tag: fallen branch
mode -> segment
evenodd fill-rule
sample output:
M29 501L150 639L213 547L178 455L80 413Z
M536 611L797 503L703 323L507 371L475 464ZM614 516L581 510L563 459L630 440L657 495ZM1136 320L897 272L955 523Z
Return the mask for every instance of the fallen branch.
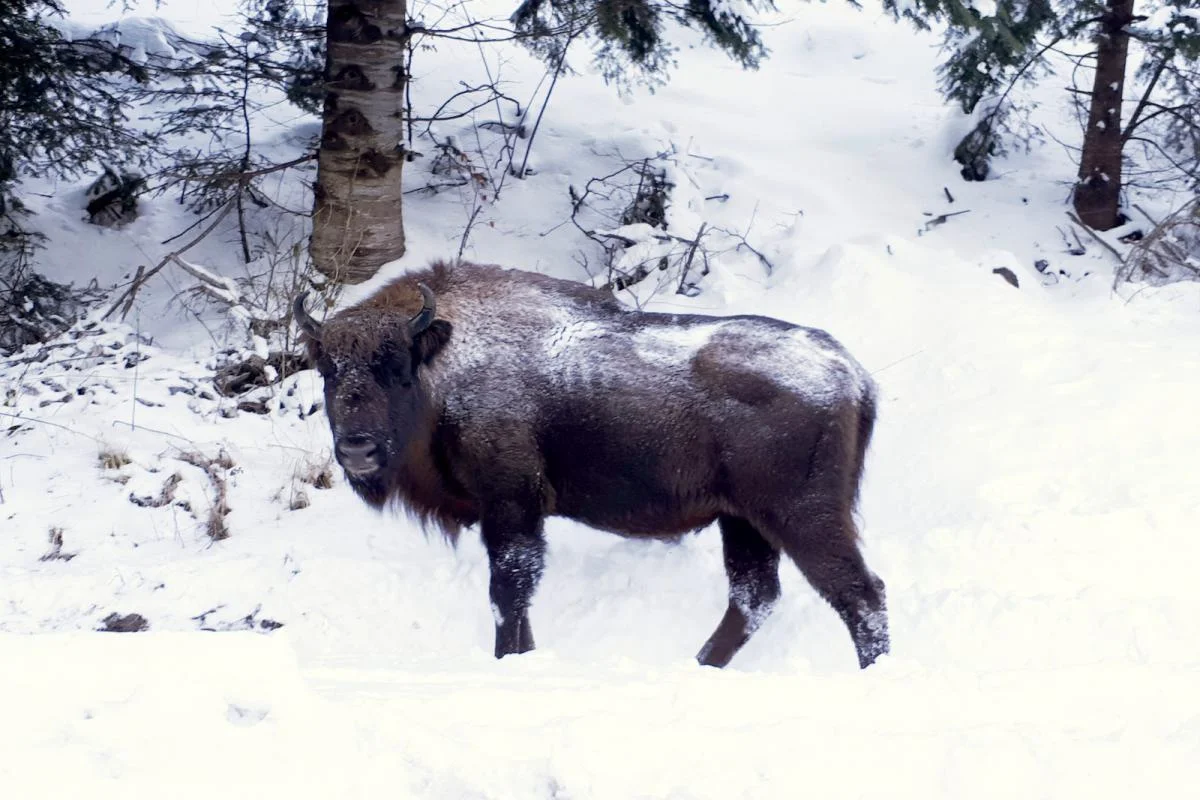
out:
M1156 220L1139 204L1135 203L1133 207L1145 216L1151 223L1153 225L1157 227L1160 223Z
M199 281L195 289L207 295L216 301L227 304L232 315L252 325L271 325L279 322L272 319L267 311L253 306L245 302L237 285L232 279L220 276L198 265L185 261L176 255L171 260L179 267Z
M144 267L140 266L133 280L128 288L116 301L104 315L101 319L108 319L118 308L124 305L121 315L123 321L131 308L136 295L143 285L162 270L167 264L171 263L184 253L200 242L212 232L234 207L234 203L230 200L203 231L179 249L168 254L152 269L145 271Z
M236 286L231 280L218 276L203 268L185 261L176 254L172 254L171 259L176 265L195 278L200 281L200 288L215 299L222 301L230 305L236 305L240 303L240 296Z
M928 231L937 226L946 223L952 217L964 214L969 213L971 209L966 209L961 211L951 212L935 216L924 224L924 231ZM933 215L929 212L925 212L929 216Z
M1066 215L1094 240L1100 244L1116 257L1119 263L1124 263L1124 258L1118 250L1081 221L1079 217L1074 212L1069 210Z
M678 294L684 294L688 296L693 296L700 291L694 283L689 284L687 280L695 254L701 242L707 227L707 222L702 222L698 230L695 238L690 244L681 272L679 285L677 291Z

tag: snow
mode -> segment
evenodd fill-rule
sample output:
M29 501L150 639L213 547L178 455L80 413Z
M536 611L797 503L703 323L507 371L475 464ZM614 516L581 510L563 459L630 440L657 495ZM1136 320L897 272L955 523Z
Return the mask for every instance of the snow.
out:
M758 74L744 74L714 52L684 49L670 85L622 99L592 74L562 79L532 151L537 176L510 183L474 228L468 257L585 280L570 225L567 187L610 172L617 154L636 159L676 148L679 236L692 236L702 219L744 234L774 265L770 272L746 249L722 252L694 299L666 291L621 299L666 313L767 314L831 332L879 384L880 412L859 509L866 560L887 583L893 653L861 673L844 626L787 562L775 611L724 672L691 661L728 603L719 538L711 529L677 543L627 540L551 519L544 579L530 613L539 650L495 662L486 554L471 530L454 549L402 516L366 510L334 467L331 489L318 477L332 465L319 376L309 370L239 399L217 396L210 380L222 347L261 354L265 341L243 338L220 303L190 313L176 296L202 279L170 266L145 289L125 323L108 322L62 337L40 362L21 352L0 366L0 797L546 798L1090 797L1176 796L1200 776L1200 605L1195 393L1199 384L1200 286L1112 287L1114 260L1087 237L1085 256L1066 254L1063 188L1076 169L1058 146L1036 146L997 164L1000 178L967 185L948 155L971 121L936 97L937 38L894 25L871 4L862 12L835 5L798 6L761 31L773 54ZM82 222L86 182L34 185L28 201L51 239L41 261L50 278L115 285L169 252L163 242L192 221L169 196L143 203L143 215L119 232ZM407 196L408 255L376 280L345 292L347 304L397 273L455 253L467 216L460 195ZM204 281L245 299L232 228L185 256ZM480 63L478 48L440 47L417 64L417 89L432 99ZM229 538L215 543L204 533L216 488L197 462L225 451ZM601 333L581 319L561 318L559 335L533 345L549 358L578 359ZM161 11L193 35L230 10L220 3ZM505 49L505 77L526 96L542 73L525 54ZM280 114L269 126L271 146L292 147L314 123ZM1059 88L1047 87L1046 124L1063 133L1076 123ZM120 14L101 0L74 1L75 23L100 26ZM141 634L96 633L110 613L144 615L151 629ZM1134 193L1133 201L1160 218L1179 198ZM712 331L693 327L669 347L700 348ZM925 232L926 215L971 210ZM405 175L412 187L428 178L420 160ZM244 399L262 399L265 415L237 409ZM1012 269L1018 290L991 272Z
M968 5L976 11L981 18L995 17L997 9L996 0L970 0Z

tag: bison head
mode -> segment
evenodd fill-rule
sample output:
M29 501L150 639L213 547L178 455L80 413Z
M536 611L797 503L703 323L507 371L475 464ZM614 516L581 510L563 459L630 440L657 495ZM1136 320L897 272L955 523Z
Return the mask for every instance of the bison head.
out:
M320 325L305 311L303 293L294 302L294 317L304 334L310 357L324 379L325 405L334 440L334 452L354 488L368 500L381 505L388 491L387 469L400 463L414 437L429 424L428 399L418 377L418 370L430 361L448 340L452 329L448 322L435 319L437 305L432 290L420 284L424 307L413 317L389 308L375 306L348 309Z

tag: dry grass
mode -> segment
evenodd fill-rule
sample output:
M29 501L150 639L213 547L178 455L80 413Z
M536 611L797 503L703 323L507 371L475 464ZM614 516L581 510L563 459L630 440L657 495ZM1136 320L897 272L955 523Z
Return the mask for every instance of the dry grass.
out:
M184 452L177 456L179 460L197 467L205 472L214 491L214 496L205 525L206 534L214 541L220 541L229 538L230 534L224 519L230 511L227 494L228 490L226 476L235 464L223 448L216 457L210 457L198 452Z
M76 553L63 552L64 537L64 529L56 526L50 529L48 538L50 545L50 550L38 559L44 562L58 560L65 561L69 561L75 557Z
M333 485L332 460L329 456L323 460L319 461L309 461L297 468L296 477L300 482L310 485L319 490L331 489Z
M332 461L329 456L321 460L308 459L298 464L294 471L291 486L282 488L276 498L282 500L284 492L288 493L287 509L292 511L304 509L311 505L311 500L308 493L303 487L307 485L319 490L331 489L333 485Z
M117 470L132 463L130 456L123 450L114 447L104 446L98 455L98 460L102 469L109 470Z

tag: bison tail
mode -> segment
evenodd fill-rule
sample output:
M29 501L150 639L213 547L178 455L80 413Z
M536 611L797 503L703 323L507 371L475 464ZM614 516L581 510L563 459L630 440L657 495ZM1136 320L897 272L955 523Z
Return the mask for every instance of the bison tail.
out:
M877 391L873 383L868 381L865 386L858 410L857 440L855 446L852 478L853 482L852 508L857 508L867 452L869 447L877 415Z

